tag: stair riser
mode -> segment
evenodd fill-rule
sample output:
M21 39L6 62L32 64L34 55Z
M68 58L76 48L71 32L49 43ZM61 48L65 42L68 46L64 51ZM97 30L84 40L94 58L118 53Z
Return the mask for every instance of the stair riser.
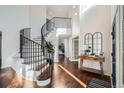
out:
M42 60L34 61L30 61L26 60L28 61L25 60L22 64L27 64L27 65L31 64L29 65L35 64L42 63L46 62L46 60Z
M29 64L22 64L29 70L37 69L39 65L41 65L47 62L43 62L41 63L40 61L39 63Z
M30 52L30 55L37 54L42 54L43 56L43 52L33 51L22 51L23 54L27 54L28 53L29 54Z
M44 54L40 52L41 53L33 52L35 53L26 52L22 52L24 56L40 56Z
M38 55L32 55L34 56L30 55L23 55L23 58L26 59L32 60L33 59L37 59L38 61L38 57L40 59L44 59L46 57Z
M37 49L41 50L41 47L38 48L38 47L31 45L24 45L23 44L22 49L28 49L26 48L30 49L28 48L33 49Z
M43 67L41 72L41 68L39 71L35 71L31 70L31 65L29 64L30 65L24 64L20 64L25 60L21 58L14 58L12 65L12 67L16 72L17 73L21 75L23 76L21 77L23 77L27 80L37 81L37 77L46 69L48 69L46 68L50 66L47 64L46 67ZM39 65L35 64L35 67ZM42 62L43 65L45 62ZM14 65L13 66L13 64L14 64Z
M39 71L35 71L27 69L25 69L25 73L22 74L25 79L27 80L38 81L37 78L37 77L49 67L49 65L45 66L47 67L42 68L42 72L41 70ZM25 68L27 68L27 66L22 66Z
M33 53L39 54L37 53L42 54L43 54L43 51L33 50L29 49L31 50L24 49L23 48L21 52L24 53L28 53L35 54Z

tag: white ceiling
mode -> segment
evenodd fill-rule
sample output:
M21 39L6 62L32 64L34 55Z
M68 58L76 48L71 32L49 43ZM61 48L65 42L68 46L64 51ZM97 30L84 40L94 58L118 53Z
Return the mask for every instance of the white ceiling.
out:
M48 18L57 17L68 17L69 13L69 12L72 8L72 5L47 5L47 16Z

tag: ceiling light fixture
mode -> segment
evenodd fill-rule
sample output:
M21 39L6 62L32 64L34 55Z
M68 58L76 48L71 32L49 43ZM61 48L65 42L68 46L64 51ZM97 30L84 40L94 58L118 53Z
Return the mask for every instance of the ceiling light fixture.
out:
M77 12L75 12L75 15L77 15Z
M73 8L75 8L75 5L73 5Z

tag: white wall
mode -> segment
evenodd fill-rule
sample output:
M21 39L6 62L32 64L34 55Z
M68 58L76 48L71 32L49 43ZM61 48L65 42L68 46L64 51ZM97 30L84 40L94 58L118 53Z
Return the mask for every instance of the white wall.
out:
M69 57L69 39L67 38L65 38L64 41L65 53L65 55L68 59Z
M31 38L36 38L37 36L41 36L41 28L46 21L46 6L40 5L42 6L36 5L38 6L34 5L36 6L29 6L30 8L29 13L30 13L29 17L30 21L29 19L30 23L31 31Z
M72 14L72 37L74 37L78 36L80 31L79 18L79 6L77 6L73 9ZM77 16L76 14L77 12Z
M73 61L73 42L72 44L73 40L72 42L72 36L68 38L69 40L69 60Z
M68 14L69 18L72 18L71 22L72 28L72 38L73 38L79 35L80 26L79 23L79 6L77 5L73 8L72 6L70 9Z
M68 12L70 11L68 11L71 6L69 5L48 5L47 8L47 18L52 19L50 18L57 17L68 17Z
M12 56L16 54L15 53L19 52L19 31L23 28L29 27L29 11L28 13L29 7L27 6L0 6L0 31L2 31L2 67L6 67L10 65L9 63L11 59Z
M0 6L0 31L2 31L2 67L6 67L10 65L11 65L11 61L13 56L17 55L19 51L19 43L20 45L19 39L20 41L19 35L19 31L24 28L32 28L31 31L32 31L31 33L31 37L34 38L41 35L41 33L40 33L42 25L46 22L46 10L45 6Z
M69 18L72 18L71 22L72 28L72 34L70 38L69 36L69 58L71 61L75 61L74 56L74 51L73 53L74 49L74 48L73 44L74 46L72 39L78 36L79 36L80 29L79 20L79 6L77 5L76 4L73 8L73 5L70 9L68 14ZM75 13L76 13L76 14L75 15Z
M81 50L78 52L82 52L80 51L84 49L83 48L84 36L85 34L91 32L89 33L100 32L103 34L103 51L105 56L104 71L106 75L111 75L111 16L110 12L111 14L110 6L93 6L90 8L86 10L88 11L86 11L80 15L80 39L79 44L80 42L79 50ZM98 63L90 63L92 62L88 63L90 67L94 67L98 69L99 67L98 68Z
M117 5L111 5L111 24L112 24L114 19L117 8Z

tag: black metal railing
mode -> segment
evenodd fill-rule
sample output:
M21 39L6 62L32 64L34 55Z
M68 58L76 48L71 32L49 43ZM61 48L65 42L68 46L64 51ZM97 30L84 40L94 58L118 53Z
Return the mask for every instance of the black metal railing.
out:
M53 66L52 62L53 64L53 53L54 53L52 49L51 51L48 47L44 46L43 45L36 42L26 37L24 33L24 30L21 30L20 33L20 57L24 59L23 65L24 64L28 64L29 66L29 70L38 70L38 71L40 70L42 72L40 76L40 79L38 80L48 79L50 76L51 78ZM44 52L43 54L43 50L44 48ZM43 55L44 54L46 55Z
M46 37L49 33L57 28L71 28L71 18L57 17L53 17L52 19L48 20L47 21L42 27L41 30L41 35L44 37Z
M20 38L21 42L20 43L22 44L20 48L21 59L22 58L24 58L24 60L23 64L29 64L30 65L30 69L35 70L41 70L39 69L43 70L42 69L43 62L44 60L42 56L42 52L41 48L42 46L38 43L28 38L21 34L20 33Z
M46 46L47 42L45 38L49 33L53 31L57 28L71 28L71 18L59 17L53 17L53 18L49 20L47 18L47 22L42 26L41 31L41 43L44 45L42 46ZM45 51L44 52L44 47L43 50L43 55Z
M39 75L38 80L44 80L49 78L52 77L53 66L54 64L53 60L54 56L54 50L49 48L47 45L48 45L48 43L45 38L52 30L53 32L55 28L71 28L70 22L71 24L71 19L69 18L65 18L55 17L50 20L49 20L42 26L41 31L41 44L38 43L30 39L30 33L26 32L27 30L24 29L20 31L20 57L23 58L24 58L24 64L29 64L31 69L34 70L41 70L41 75Z
M54 65L53 59L54 57L54 50L49 49L47 46L48 43L45 38L49 33L53 31L57 28L71 28L71 18L56 17L53 17L53 18L49 20L47 18L47 22L42 26L41 31L41 44L45 47L42 47L43 52L43 56L48 59L46 60L48 61L50 66L49 67L49 72L50 70L49 74L45 74L47 75L51 75L52 78L53 65ZM47 73L47 69L46 72L44 73Z

